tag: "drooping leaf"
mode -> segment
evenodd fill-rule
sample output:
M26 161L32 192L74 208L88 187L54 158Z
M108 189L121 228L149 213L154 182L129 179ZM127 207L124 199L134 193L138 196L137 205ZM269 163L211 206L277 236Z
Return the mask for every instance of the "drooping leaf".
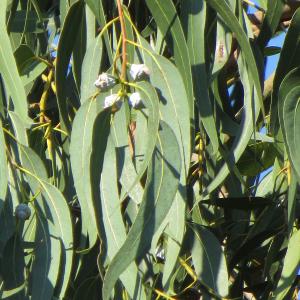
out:
M298 251L300 242L300 231L298 230L293 233L289 240L287 251L285 256L283 268L279 282L273 296L273 299L279 300L283 299L288 292L291 286L295 279L298 270L300 259L300 252Z
M103 224L106 234L101 236L103 241L105 236L107 254L110 260L112 260L123 244L126 239L126 231L121 212L121 204L118 193L118 183L116 161L116 155L117 155L113 140L111 137L108 141L104 157L103 170L101 176L100 187L101 201L103 217ZM120 279L132 299L136 298L141 292L139 285L139 275L138 268L133 261L127 268L124 273L120 275Z
M207 9L205 1L194 1L190 0L184 2L183 8L181 13L187 38L187 44L191 63L196 104L199 112L199 119L202 123L212 143L215 153L218 149L218 137L213 113L212 104L209 95L209 78L207 74L206 58L205 53L206 46L205 41L205 34L206 12ZM194 29L198 27L198 31Z
M46 181L47 175L42 162L32 149L25 146L21 146L22 156L22 162L26 170L33 193L41 193L41 198L34 204L37 206L38 222L39 227L37 231L37 237L43 238L37 246L38 251L36 264L34 268L36 277L34 277L33 290L34 297L41 297L46 294L51 295L55 292L58 295L64 296L70 280L73 261L73 229L72 220L69 208L65 198L57 188Z
M153 155L153 160L149 168L146 186L144 196L134 223L131 228L124 243L110 264L104 279L103 290L103 299L109 299L111 293L115 285L118 278L133 260L144 255L151 245L151 238L165 218L173 202L178 187L181 165L180 155L177 142L173 132L166 124L162 122L160 128L157 147Z
M205 0L209 5L218 12L230 30L235 33L235 36L240 46L242 51L242 55L247 65L249 72L254 84L256 92L256 96L263 112L264 112L261 84L260 83L260 79L256 63L256 60L252 51L250 44L246 35L244 31L229 5L225 0L219 1L221 0Z
M12 49L8 35L6 29L6 12L7 0L5 0L0 2L0 72L3 77L5 84L12 99L14 107L14 111L19 114L20 118L27 120L27 100L24 88L20 77L18 71L15 59L14 58Z
M274 79L272 97L271 109L270 126L272 133L277 135L279 127L278 112L279 107L278 98L279 88L281 83L284 78L290 71L298 66L300 62L300 58L298 54L300 50L300 41L296 38L300 33L300 9L298 9L293 16L289 29L286 35L277 66L275 75Z
M5 199L7 191L8 181L8 177L7 160L5 146L5 141L3 132L2 127L2 123L0 118L0 127L1 125L0 132L0 214L2 210L2 209Z
M93 193L93 189L95 185L93 186L91 170L93 168L101 168L101 165L93 165L91 158L92 152L95 150L93 146L93 139L96 134L103 139L100 144L98 141L98 146L102 147L102 155L106 146L105 142L109 133L110 110L103 111L103 98L100 99L87 101L81 106L76 115L73 124L70 149L70 157L74 183L82 211L82 221L87 231L86 235L88 232L90 246L92 247L95 243L100 230L100 211L99 202L95 201ZM96 132L96 125L101 127L97 134Z
M144 104L148 110L148 137L146 141L147 142L146 146L146 150L139 172L133 182L125 172L130 172L130 169L124 169L125 173L123 178L124 184L125 182L126 193L130 193L132 189L140 180L151 160L152 155L155 147L157 137L157 133L159 125L159 114L158 97L156 91L153 86L152 86L147 82L139 82L136 86L136 90L140 93ZM124 139L124 134L120 146L124 148L124 144L128 145L127 144ZM126 186L129 182L132 185ZM130 164L130 162L127 163Z
M105 26L107 21L106 22L105 12L103 6L102 1L94 0L86 0L87 5L88 5L93 12L98 22L102 28ZM109 35L107 31L105 31L103 35L106 48L108 55L109 60L112 65L113 62L113 55L110 42Z
M96 87L95 89L94 83L97 78L99 74L100 66L102 55L102 40L99 35L90 45L85 54L82 64L81 84L80 93L80 102L83 103L89 99L96 91Z
M64 126L69 132L71 127L68 112L68 105L66 92L65 85L71 57L72 52L75 45L77 34L77 25L81 22L84 11L84 1L77 1L72 5L68 11L59 40L57 52L57 58L56 63L55 74L56 92L61 121Z
M220 296L225 297L228 293L228 276L226 260L224 253L220 244L216 237L209 230L202 226L197 226L194 224L190 226L194 234L194 238L191 252L194 265L196 273L200 282L205 286L211 290L216 294Z
M193 114L194 110L193 105L193 91L192 80L191 67L188 49L179 17L177 13L174 5L171 0L162 1L156 0L147 0L146 3L152 14L158 26L166 39L168 34L171 34L173 43L174 51L174 56L175 62L180 72L183 79L186 90L187 96L187 100L189 104L189 114L191 119L193 119Z
M300 122L299 95L300 97L300 86L299 82L300 76L300 67L289 72L282 82L279 89L278 98L278 103L279 105L278 109L279 119L283 134L285 142L290 161L298 177L298 181L300 178L300 167L299 163L300 161L298 153L298 150L300 146L300 135L298 130Z
M129 112L124 104L120 111L114 117L112 123L112 136L116 149L117 158L116 165L118 172L119 179L125 192L126 191L134 202L138 204L142 201L143 189L139 181L138 174L140 178L142 176L145 169L145 164L140 168L144 168L137 172L133 163L129 147L128 136L129 135L128 130L129 125L126 116L126 111ZM157 128L155 122L150 121L149 126L153 125L152 129L151 127L146 127L151 134L154 141L153 143L155 146ZM147 146L147 139L143 136L142 142ZM149 156L151 158L152 152L149 146L148 149ZM157 107L158 100L154 98ZM155 93L153 97L157 97ZM152 117L156 114L151 114ZM134 181L136 183L133 187ZM157 121L158 124L158 118Z

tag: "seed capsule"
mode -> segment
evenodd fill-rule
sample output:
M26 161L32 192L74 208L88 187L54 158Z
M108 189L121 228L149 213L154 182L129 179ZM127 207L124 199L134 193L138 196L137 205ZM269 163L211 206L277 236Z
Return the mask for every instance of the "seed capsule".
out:
M27 204L22 203L18 205L17 206L15 210L15 216L20 220L26 220L30 218L31 212L31 211Z

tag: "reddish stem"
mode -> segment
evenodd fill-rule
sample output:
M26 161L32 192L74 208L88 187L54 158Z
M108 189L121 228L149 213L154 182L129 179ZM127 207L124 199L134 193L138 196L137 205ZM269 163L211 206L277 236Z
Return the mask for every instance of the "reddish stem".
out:
M120 21L122 38L122 66L121 75L121 79L124 80L126 79L126 62L127 58L126 49L126 30L125 25L123 12L122 7L121 0L117 0L118 12Z

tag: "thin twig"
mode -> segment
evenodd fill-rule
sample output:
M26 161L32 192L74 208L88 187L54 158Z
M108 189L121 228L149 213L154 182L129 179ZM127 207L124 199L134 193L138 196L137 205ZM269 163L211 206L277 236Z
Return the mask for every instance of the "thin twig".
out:
M122 38L122 65L121 76L121 80L126 80L126 65L127 61L126 44L126 31L124 17L122 7L121 0L117 0L118 12L120 21Z

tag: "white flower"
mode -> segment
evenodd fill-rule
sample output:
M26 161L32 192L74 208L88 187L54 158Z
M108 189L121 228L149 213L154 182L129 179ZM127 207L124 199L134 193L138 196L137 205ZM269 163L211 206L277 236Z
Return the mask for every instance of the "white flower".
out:
M129 105L134 108L140 108L142 104L142 99L140 95L140 93L136 92L135 92L131 94L129 98Z
M27 204L22 203L18 205L15 210L15 215L18 219L22 220L26 220L30 218L31 212L31 211Z
M135 80L140 80L147 79L149 77L150 73L150 71L148 67L144 64L132 64L130 68L130 74L134 81Z
M104 108L107 108L112 106L115 105L119 108L121 107L122 103L122 101L120 101L120 96L117 94L112 94L110 95L106 97L105 96L104 104Z
M112 75L105 73L101 73L98 78L94 83L94 85L102 91L106 91L112 88L117 83L115 77L112 76Z

